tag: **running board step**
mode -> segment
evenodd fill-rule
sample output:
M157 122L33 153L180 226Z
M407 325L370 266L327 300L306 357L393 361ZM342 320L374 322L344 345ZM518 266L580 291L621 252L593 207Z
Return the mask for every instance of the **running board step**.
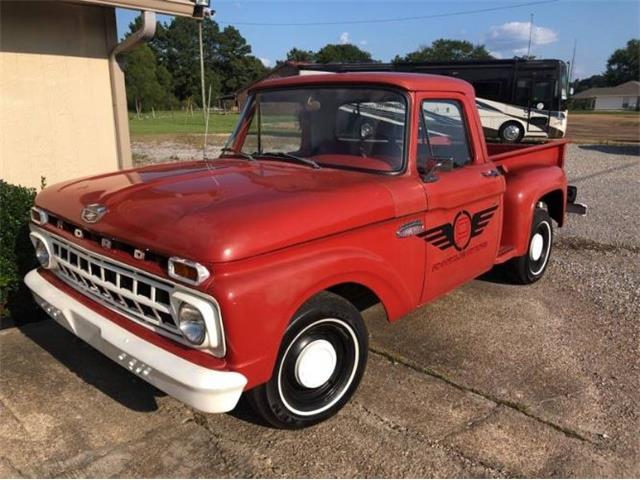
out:
M508 245L500 247L497 257L495 262L496 264L503 263L512 258L516 255L516 250L514 246Z
M568 203L566 209L567 213L575 214L579 215L584 216L587 214L588 207L586 204L578 203Z

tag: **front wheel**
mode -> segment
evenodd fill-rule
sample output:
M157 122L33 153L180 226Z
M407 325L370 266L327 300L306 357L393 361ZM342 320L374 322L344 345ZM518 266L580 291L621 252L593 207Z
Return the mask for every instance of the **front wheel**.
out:
M527 253L523 256L512 259L505 265L507 274L514 283L521 284L530 284L535 282L541 278L546 270L552 249L553 231L552 222L547 210L540 208L536 208L534 215L528 247Z
M339 411L349 400L357 388L366 366L368 351L368 334L360 313L353 305L341 297L324 291L310 300L298 311L284 336L272 378L266 383L247 392L247 397L254 410L270 424L279 428L303 428L327 419Z

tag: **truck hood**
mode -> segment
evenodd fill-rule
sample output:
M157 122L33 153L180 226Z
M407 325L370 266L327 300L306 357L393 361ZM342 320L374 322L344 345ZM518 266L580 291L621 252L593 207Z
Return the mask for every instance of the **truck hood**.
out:
M384 178L370 174L330 169L313 170L305 166L267 161L251 163L245 160L221 159L211 162L185 162L141 168L61 183L45 189L36 197L36 205L70 222L100 234L160 253L212 263L238 260L391 218L395 215L393 195L384 185ZM87 224L80 218L84 206L95 203L107 206L107 212L96 224Z

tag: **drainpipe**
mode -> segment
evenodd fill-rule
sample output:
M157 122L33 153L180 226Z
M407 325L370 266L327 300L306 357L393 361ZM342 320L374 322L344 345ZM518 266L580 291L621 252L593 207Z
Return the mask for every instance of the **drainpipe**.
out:
M142 26L124 40L113 47L109 55L109 66L112 96L112 107L114 114L114 119L118 165L120 169L132 167L132 162L127 105L124 74L117 61L117 55L128 51L153 38L156 28L156 16L154 12L142 11ZM115 33L115 21L111 32Z

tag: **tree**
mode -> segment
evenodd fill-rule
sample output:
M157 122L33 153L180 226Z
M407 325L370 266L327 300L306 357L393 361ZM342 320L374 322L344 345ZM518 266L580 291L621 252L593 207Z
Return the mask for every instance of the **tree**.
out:
M632 39L627 42L626 48L617 49L609 58L607 64L607 68L604 74L605 81L608 86L616 86L631 80L640 81L640 39Z
M439 39L432 42L431 46L423 45L417 50L408 54L403 57L398 55L394 59L392 63L442 61L453 61L476 60L492 59L493 57L486 49L484 45L474 45L470 42L462 40L444 39Z
M127 100L129 107L135 109L138 115L144 110L149 110L153 108L168 108L175 100L172 93L172 78L168 71L162 66L157 63L155 55L149 45L145 44L125 54L122 61L125 72L125 79L127 90Z
M203 48L206 88L211 85L213 99L222 94L229 94L258 79L268 71L259 59L251 54L251 46L235 27L227 26L222 32L217 23L208 17L202 21L203 33ZM202 106L200 62L197 22L192 19L175 17L168 26L159 28L155 39L150 43L156 52L160 63L172 73L175 96L182 101L193 99L198 104Z
M304 62L314 62L316 55L314 51L308 50L303 50L293 47L287 54L287 61Z
M593 75L584 79L577 79L571 84L574 89L574 94L584 91L591 88L603 87L608 86L603 75Z
M315 60L319 63L354 63L358 62L369 63L374 61L369 53L352 44L327 44L315 54Z
M222 93L230 93L236 91L255 80L265 75L268 70L259 59L251 55L251 47L247 44L246 40L234 26L227 26L219 35L218 53L215 65L216 69L221 77L222 83Z
M181 101L195 100L197 104L202 105L200 62L198 35L198 23L192 19L180 17L175 17L168 26L159 25L155 37L150 44L156 53L159 63L165 67L171 74L173 78L173 91L176 97ZM219 30L217 23L208 18L203 21L203 46L206 86L212 85L212 95L214 99L220 92L222 83L216 68L218 64Z

